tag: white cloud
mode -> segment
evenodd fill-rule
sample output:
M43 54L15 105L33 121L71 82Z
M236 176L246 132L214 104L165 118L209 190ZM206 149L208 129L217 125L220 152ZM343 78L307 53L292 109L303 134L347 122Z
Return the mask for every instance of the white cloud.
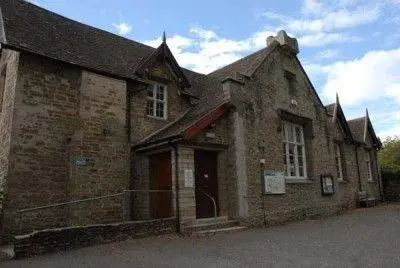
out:
M323 4L316 0L306 0L303 2L302 9L302 13L307 14L317 14L321 12L322 12L323 8Z
M175 35L167 39L167 43L180 65L184 67L189 68L201 73L209 73L221 67L231 63L256 50L258 50L266 46L266 38L271 35L275 35L275 33L270 31L259 31L242 40L235 40L221 37L213 31L196 26L189 29L190 37ZM156 47L161 43L161 37L153 40L144 41L145 44Z
M332 59L338 56L339 56L340 52L339 50L333 49L329 49L327 50L321 51L317 53L316 58L319 59Z
M338 92L342 103L349 105L358 103L362 101L375 100L385 97L390 97L398 100L400 105L400 70L399 66L400 58L400 48L398 49L383 51L371 51L365 54L362 58L348 61L340 61L328 66L320 66L319 71L327 74L327 82L323 88L323 93L328 99L333 100L336 92Z
M398 124L395 124L391 127L384 129L383 130L378 132L377 135L383 140L387 139L389 137L399 136L400 134L400 123L396 123Z
M196 26L198 27L193 27L188 31L193 34L194 34L203 39L208 40L217 39L218 37L218 36L215 32L211 30L207 30L203 28Z
M350 28L361 25L370 23L375 21L379 18L380 14L380 10L377 6L372 8L362 7L356 9L351 11L343 9L332 11L323 12L319 13L318 17L313 19L306 18L294 19L294 18L282 20L283 25L281 27L293 32L298 33L314 32L329 31Z
M119 35L126 35L131 32L132 28L133 27L129 24L125 22L122 22L118 24L114 23L112 24L117 31Z
M309 34L299 36L298 39L300 46L305 47L322 47L331 44L348 42L349 43L358 42L362 40L360 37L355 36L351 36L347 34L343 33L330 33L321 32L317 33Z
M273 20L278 20L281 25L277 28L282 28L287 30L296 34L317 33L335 31L351 28L361 25L368 24L377 20L381 15L381 5L368 3L353 5L358 1L346 0L342 0L330 1L329 3L316 0L304 0L302 6L302 16L298 17L289 17L275 12L267 11L260 15Z

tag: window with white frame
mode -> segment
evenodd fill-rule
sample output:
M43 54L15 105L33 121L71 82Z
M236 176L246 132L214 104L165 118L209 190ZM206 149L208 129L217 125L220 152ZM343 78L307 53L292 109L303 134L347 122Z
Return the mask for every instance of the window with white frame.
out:
M366 151L366 158L365 163L366 161L367 175L367 179L368 181L372 181L373 180L372 175L371 165L370 152L368 151Z
M343 179L342 159L341 153L341 149L340 144L335 143L335 162L337 175L337 179L340 181L344 180Z
M158 84L154 84L154 85L148 87L147 92L147 115L153 117L165 119L167 118L167 89L165 85Z
M306 156L304 139L304 135L303 126L287 122L283 122L283 131L284 170L285 176L288 178L299 178L303 179L307 177L306 166Z

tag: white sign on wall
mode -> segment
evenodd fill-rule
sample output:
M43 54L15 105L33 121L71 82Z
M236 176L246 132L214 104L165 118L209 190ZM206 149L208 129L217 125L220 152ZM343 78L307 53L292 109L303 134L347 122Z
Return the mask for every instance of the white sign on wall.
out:
M184 183L185 187L189 187L193 188L194 186L194 174L193 169L185 169L184 174Z
M268 171L264 171L264 193L267 194L285 194L285 179L283 173L283 172Z

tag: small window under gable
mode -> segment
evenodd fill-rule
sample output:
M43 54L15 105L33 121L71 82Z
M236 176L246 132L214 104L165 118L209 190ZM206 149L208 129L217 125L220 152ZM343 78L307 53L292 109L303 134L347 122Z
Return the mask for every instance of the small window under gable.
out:
M287 83L288 90L290 95L295 95L296 93L296 75L293 73L289 71L285 70L284 73L285 78Z
M370 151L366 150L366 157L365 161L366 165L367 179L369 181L373 181L371 165L371 162Z
M335 155L335 163L337 175L337 179L340 181L342 181L344 180L343 175L343 168L342 164L343 164L341 151L341 146L339 143L335 143L335 147L334 151Z
M147 88L147 115L153 117L163 119L167 119L167 88L165 85L159 84L153 84Z

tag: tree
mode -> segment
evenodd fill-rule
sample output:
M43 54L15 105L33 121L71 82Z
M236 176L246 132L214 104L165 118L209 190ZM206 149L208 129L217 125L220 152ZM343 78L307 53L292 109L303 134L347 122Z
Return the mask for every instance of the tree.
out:
M382 171L387 172L396 173L400 174L400 136L396 136L392 137L388 137L382 144L382 148L379 152L379 160L382 170Z

